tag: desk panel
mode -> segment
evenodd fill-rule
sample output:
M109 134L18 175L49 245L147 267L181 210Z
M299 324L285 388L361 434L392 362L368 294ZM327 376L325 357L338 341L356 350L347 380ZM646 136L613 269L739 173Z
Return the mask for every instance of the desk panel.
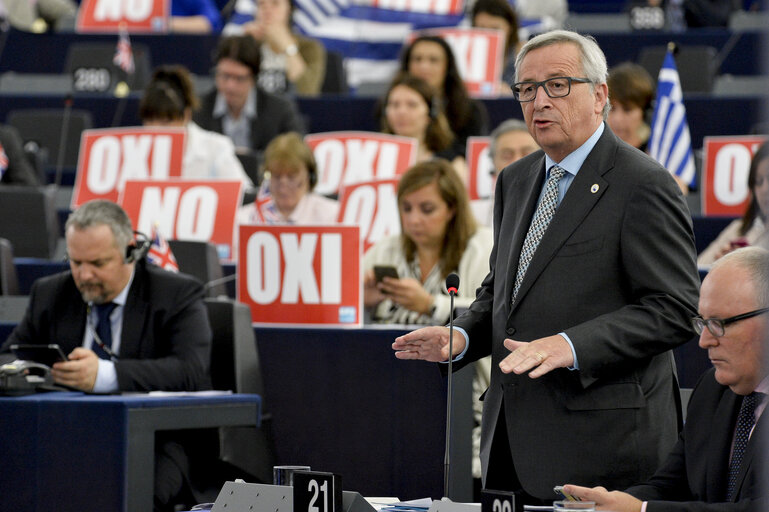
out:
M90 396L79 393L51 393L20 397L0 397L0 455L5 469L0 474L0 494L3 498L3 509L34 512L99 510L141 512L152 510L154 467L154 436L156 431L246 425L259 426L261 398L256 395L233 395L180 397L122 396Z

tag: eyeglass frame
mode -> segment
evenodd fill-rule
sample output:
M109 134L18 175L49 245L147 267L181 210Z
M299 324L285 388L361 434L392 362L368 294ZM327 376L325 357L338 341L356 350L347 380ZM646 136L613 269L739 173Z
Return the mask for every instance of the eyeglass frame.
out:
M769 306L752 311L723 319L717 318L711 318L705 319L700 314L690 319L691 324L695 332L699 335L703 334L705 327L709 331L711 335L717 338L725 335L725 330L726 326L735 322L742 320L747 319L769 312ZM711 322L715 322L715 325L720 328L721 334L715 333L711 327Z
M545 91L548 97L553 99L567 97L570 93L572 86L572 82L581 83L593 83L593 81L587 78L583 78L566 76L558 76L549 78L543 81L523 81L514 83L510 86L516 100L522 103L530 102L535 100L539 88L542 87ZM558 79L566 79L568 83L568 91L563 96L553 96L545 85L547 82ZM516 87L522 84L531 84L535 86L533 98L526 100L521 100L519 91L516 91Z

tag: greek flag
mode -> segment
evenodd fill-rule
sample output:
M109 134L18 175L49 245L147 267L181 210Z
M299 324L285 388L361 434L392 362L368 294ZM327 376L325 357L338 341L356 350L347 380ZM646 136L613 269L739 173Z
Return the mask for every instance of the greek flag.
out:
M682 100L682 91L678 72L675 63L672 52L668 50L660 71L657 85L656 106L653 117L648 153L672 173L691 187L695 186L695 180L696 174L693 153L691 147L691 139L687 121L685 107Z

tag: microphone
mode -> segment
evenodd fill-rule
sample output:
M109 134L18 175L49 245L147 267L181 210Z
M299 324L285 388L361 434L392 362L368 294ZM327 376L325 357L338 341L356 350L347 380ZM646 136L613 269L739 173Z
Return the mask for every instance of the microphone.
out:
M203 285L205 291L208 291L215 287L217 287L223 284L236 280L237 276L237 273L234 273L227 276L211 280L207 282Z
M64 101L64 111L62 117L59 145L56 164L54 183L56 189L61 185L63 174L63 169L65 154L67 148L68 134L73 103L73 98L72 94L67 94Z
M447 391L446 430L446 437L444 463L444 497L449 498L450 457L451 428L452 408L452 392L453 370L453 331L454 309L454 298L457 294L460 280L456 273L452 273L447 276L445 284L450 297L449 340L449 355L448 368Z

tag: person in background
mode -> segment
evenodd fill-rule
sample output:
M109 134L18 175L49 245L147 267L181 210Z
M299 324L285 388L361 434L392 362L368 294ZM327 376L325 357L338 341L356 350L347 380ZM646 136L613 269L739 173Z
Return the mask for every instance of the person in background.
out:
M381 132L415 138L418 142L417 162L422 162L435 158L444 158L450 161L458 175L464 180L467 172L464 157L455 156L451 147L454 136L434 90L426 81L407 73L402 73L397 75L391 83L383 101L384 108L380 122Z
M233 142L239 151L251 151L260 157L270 141L279 134L292 131L303 133L304 127L300 116L293 102L285 98L267 92L255 83L260 69L260 52L259 45L251 36L225 36L220 40L215 57L215 89L203 96L201 108L192 117L202 128L227 135Z
M649 73L640 65L629 62L625 62L614 67L610 70L607 82L609 89L609 99L611 106L607 120L608 125L617 136L632 146L645 152L651 130L648 121L652 113L652 104L655 92L655 85Z
M742 217L731 222L718 236L698 257L697 262L699 266L705 267L712 264L726 254L737 248L749 245L769 246L769 233L767 229L766 220L769 213L769 142L764 142L755 153L751 162L748 177L749 203Z
M22 140L18 132L14 127L7 125L0 125L0 184L5 185L17 185L36 186L40 185L36 172L24 153Z
M502 31L505 45L502 60L502 80L499 85L497 93L501 95L513 95L509 85L514 82L515 66L515 60L520 44L518 34L519 25L517 13L506 0L476 0L472 7L471 16L472 26L478 28L496 29Z
M445 278L454 271L459 275L461 285L455 300L455 307L466 307L472 302L477 288L488 271L488 258L493 244L490 229L477 226L470 210L465 187L448 162L442 159L419 163L407 170L400 178L397 194L401 232L378 241L364 254L364 305L375 323L442 325L449 320L450 298L445 289ZM395 266L399 277L385 277L377 283L374 266Z
M440 103L438 107L443 109L451 129L455 137L447 157L451 162L457 157L465 158L466 144L468 136L488 135L488 114L484 105L480 102L470 98L459 72L452 50L442 37L429 35L416 38L401 54L400 65L401 72L407 72L426 81L435 90Z
M339 210L338 202L313 192L318 178L317 166L312 150L295 131L278 136L270 142L265 151L264 173L265 177L255 203L241 207L236 218L240 224L336 224Z
M145 90L139 106L139 116L146 127L177 127L185 129L186 137L182 167L182 177L194 179L232 179L241 181L246 189L254 188L254 184L246 174L235 153L235 149L230 139L220 134L202 129L192 121L192 113L197 107L198 101L194 93L194 87L188 72L182 65L160 66L156 69L150 82Z
M678 441L665 462L650 479L623 492L609 492L603 487L589 488L566 484L565 491L580 498L596 502L596 509L617 512L759 512L769 510L769 489L767 485L769 426L766 410L769 377L769 252L763 248L751 247L737 250L718 260L704 279L699 300L699 315L692 319L694 329L700 335L699 346L707 351L714 367L702 374L690 397L686 423Z
M213 0L171 0L171 16L169 22L169 31L176 33L202 34L217 33L222 29L222 21L217 6Z
M493 193L498 175L507 166L525 156L539 149L538 145L529 132L525 123L518 119L508 119L499 124L492 132L490 136L489 155L493 163L492 178L492 197L480 199L471 201L471 207L476 218L482 225L491 226L493 221L493 210L494 200Z
M455 320L453 355L448 352L448 327L425 327L396 338L393 347L398 358L442 362L456 357L455 371L491 353L491 383L484 396L481 443L484 488L516 492L516 503L539 505L552 504L554 484L572 481L626 487L651 476L676 441L679 426L678 391L671 349L691 339L690 319L695 313L699 283L690 213L670 173L648 156L624 144L604 123L609 106L605 55L593 38L560 29L535 36L522 47L517 56L515 93L531 135L542 149L514 162L499 175L495 191L494 242L489 272L469 309Z
M78 5L71 0L0 0L0 12L4 6L7 19L11 26L15 29L39 33L44 32L51 26L55 28L68 20L74 21Z
M561 27L565 21L568 15L568 0L516 0L514 3L519 18L526 20L539 19L545 26L555 28Z
M265 90L272 93L294 93L304 96L315 96L319 94L325 75L326 51L322 44L315 40L302 36L292 30L292 20L294 7L293 0L249 0L240 2L235 6L242 11L251 12L252 16L242 15L236 16L236 22L230 22L225 27L225 34L230 35L248 34L261 44L261 64L257 83ZM250 2L251 8L241 5Z

